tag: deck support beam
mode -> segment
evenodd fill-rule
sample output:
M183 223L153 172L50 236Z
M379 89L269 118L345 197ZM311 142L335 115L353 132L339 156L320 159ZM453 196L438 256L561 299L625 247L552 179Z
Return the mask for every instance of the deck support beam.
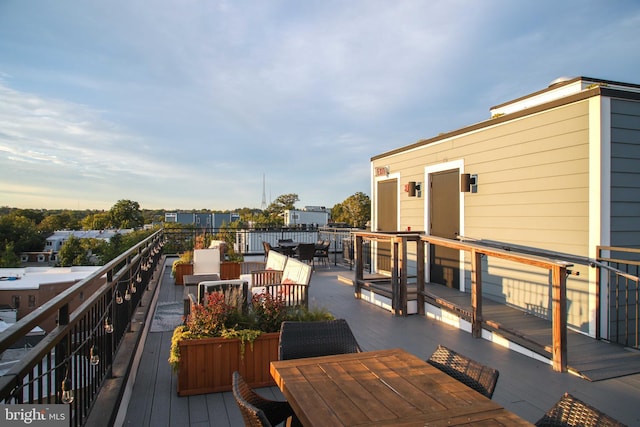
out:
M555 265L551 268L552 274L552 332L553 338L552 359L554 372L567 372L567 315L566 288L567 266Z
M482 323L483 319L482 312L482 253L472 249L470 253L471 257L471 291L472 313L472 334L474 338L482 338Z

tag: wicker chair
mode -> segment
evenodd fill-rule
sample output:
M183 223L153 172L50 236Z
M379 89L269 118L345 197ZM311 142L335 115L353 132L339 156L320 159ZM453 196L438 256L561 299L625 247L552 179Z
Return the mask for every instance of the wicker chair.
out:
M614 427L625 426L623 424L582 401L566 392L562 397L553 407L549 409L541 419L537 421L535 425L541 427L570 427L574 426L595 427Z
M284 360L338 354L356 353L362 351L345 319L338 319L338 320L306 322L285 321L281 325L279 344L279 359Z
M237 370L232 377L232 384L233 394L241 412L244 421L246 426L274 426L283 422L295 414L287 401L277 401L264 398L254 391L244 380Z
M318 261L324 263L328 269L330 268L329 259L329 254L330 242L326 240L320 241L315 245L315 252L314 257L318 259Z
M495 389L499 375L498 371L468 358L444 346L440 345L427 361L427 362L454 378L486 396L491 399Z
M296 246L295 251L295 258L306 263L311 265L315 270L315 259L316 245L313 243L301 243Z

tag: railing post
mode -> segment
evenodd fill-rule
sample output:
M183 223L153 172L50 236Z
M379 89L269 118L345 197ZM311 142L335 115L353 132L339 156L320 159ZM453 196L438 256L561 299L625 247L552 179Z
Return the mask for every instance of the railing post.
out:
M420 238L416 242L417 247L416 251L417 261L417 302L418 306L417 310L419 315L425 315L425 243Z
M56 367L54 377L55 402L59 404L61 403L62 388L62 382L66 375L69 368L69 362L67 359L70 347L69 336L67 336L55 346L55 351L54 362ZM69 324L69 305L65 304L58 309L58 328L63 327ZM18 403L22 403L22 393L20 393Z
M394 315L398 315L400 310L399 305L399 281L400 277L399 272L399 248L398 239L391 237L390 239L391 245L392 267L392 276L391 280L392 292L392 308Z
M554 371L561 372L566 372L567 368L567 323L566 282L567 270L566 266L558 265L552 266L552 324L553 338L552 361Z
M402 315L407 316L408 314L408 300L407 293L408 271L407 264L408 259L407 254L407 238L403 236L400 241L401 245L400 257L399 261L400 269L399 294L399 299Z
M361 288L364 277L363 246L363 237L359 235L356 235L355 240L355 261L356 266L355 277L355 297L360 300L361 297Z
M482 279L481 274L482 266L481 262L482 258L482 254L474 249L470 251L471 257L471 283L472 287L471 291L472 307L472 334L474 338L482 338L482 322L483 318L482 313Z

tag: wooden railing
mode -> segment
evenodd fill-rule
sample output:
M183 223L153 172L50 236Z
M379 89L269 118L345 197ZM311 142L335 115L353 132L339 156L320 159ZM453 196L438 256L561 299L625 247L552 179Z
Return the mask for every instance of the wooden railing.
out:
M72 286L0 333L0 354L8 349L33 328L52 316L57 316L58 322L57 327L25 354L23 358L0 377L0 402L7 404L56 404L65 403L70 406L70 426L89 424L90 411L94 411L104 382L114 379L120 382L126 381L131 364L134 343L129 346L129 340L138 335L130 334L135 310L149 293L145 292L162 258L163 234L161 229L116 258L92 274ZM102 425L112 424L122 394L115 391L115 387L109 390L112 396L100 403L110 402L110 407L102 412L98 418ZM70 310L70 302L75 299L83 299L83 303L74 310ZM85 292L97 285L99 290L92 292ZM118 354L124 342L126 349Z
M424 315L425 291L425 246L434 245L468 252L471 260L471 291L472 311L471 320L473 337L481 337L483 316L482 311L482 278L481 257L486 256L506 260L529 266L549 270L551 279L551 316L553 337L552 350L552 365L554 370L563 372L567 370L567 313L566 280L568 269L572 264L561 260L504 250L475 243L458 241L434 236L412 233L395 234L366 232L356 232L356 265L355 280L356 296L358 298L364 282L364 267L361 261L363 242L366 240L391 243L391 262L392 264L391 279L392 293L392 309L395 314L407 314L408 268L402 266L408 261L407 247L409 242L417 242L415 258L418 313Z

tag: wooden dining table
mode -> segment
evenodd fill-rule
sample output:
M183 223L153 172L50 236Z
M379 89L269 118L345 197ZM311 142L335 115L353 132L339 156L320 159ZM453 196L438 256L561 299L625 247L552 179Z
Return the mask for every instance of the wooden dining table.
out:
M272 376L304 426L456 426L475 425L498 426L531 426L532 424L417 357L401 349L384 350L271 362L270 371Z

